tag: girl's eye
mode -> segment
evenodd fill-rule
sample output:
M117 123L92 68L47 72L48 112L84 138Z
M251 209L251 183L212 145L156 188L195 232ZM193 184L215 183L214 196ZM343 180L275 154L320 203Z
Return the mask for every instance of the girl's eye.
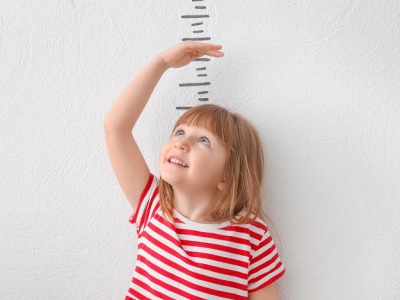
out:
M183 136L184 134L183 130L178 130L175 132L175 136Z
M202 137L198 140L205 145L210 145L210 142L208 138L204 136L205 137Z

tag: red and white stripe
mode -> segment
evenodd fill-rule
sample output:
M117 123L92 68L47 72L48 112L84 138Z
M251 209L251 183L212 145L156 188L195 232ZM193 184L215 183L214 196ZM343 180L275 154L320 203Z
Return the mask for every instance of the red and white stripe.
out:
M138 246L137 261L133 278L130 284L126 299L247 299L249 292L253 292L270 284L285 274L285 268L281 261L275 245L265 223L259 219L251 224L195 224L174 211L174 223L165 218L160 208L158 190L158 179L151 174L149 180L141 196L137 210L131 217L130 222L136 224L138 233Z

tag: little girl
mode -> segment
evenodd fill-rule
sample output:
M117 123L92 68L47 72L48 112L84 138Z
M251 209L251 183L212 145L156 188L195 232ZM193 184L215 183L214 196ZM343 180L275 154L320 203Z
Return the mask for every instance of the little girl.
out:
M216 105L207 104L191 108L179 118L169 139L161 150L158 163L160 179L151 173L132 135L132 130L160 78L167 69L181 67L204 55L218 58L223 56L220 45L188 41L184 41L158 54L135 78L122 93L110 110L104 122L106 144L111 163L119 183L133 210L130 222L136 225L138 240L137 261L133 277L125 299L252 299L279 300L274 282L284 275L285 270L266 224L263 220L261 190L264 171L264 159L259 136L251 124L242 117Z

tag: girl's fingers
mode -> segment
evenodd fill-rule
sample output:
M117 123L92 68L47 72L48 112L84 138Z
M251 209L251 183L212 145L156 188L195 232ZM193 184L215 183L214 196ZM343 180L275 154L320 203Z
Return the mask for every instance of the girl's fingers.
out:
M192 60L200 57L205 55L215 57L217 58L225 56L223 52L219 51L222 47L221 45L215 44L206 43L190 41L185 41L180 44L175 45L170 48L166 50L161 54L164 61L167 66L172 67L180 67L185 65Z
M183 42L188 49L196 50L198 51L205 52L211 50L218 50L222 49L222 45L216 44L207 43L190 41L186 41L184 42Z
M219 51L222 47L222 45L206 43L196 42L190 41L186 41L186 46L185 44L184 51L187 52L194 52L199 56L207 55L209 56L220 57L225 56L223 52Z
M199 43L204 45L202 46L206 49L210 49L217 50L222 48L222 45L217 44L201 43Z
M216 57L223 57L224 55L224 53L220 51L216 51L210 50L211 51L207 51L203 53L204 52L200 52L201 55L206 55Z

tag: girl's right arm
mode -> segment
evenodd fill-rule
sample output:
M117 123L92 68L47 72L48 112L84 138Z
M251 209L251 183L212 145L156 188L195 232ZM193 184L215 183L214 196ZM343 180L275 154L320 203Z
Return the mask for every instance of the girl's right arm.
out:
M132 130L157 84L164 73L168 68L177 68L186 65L196 58L206 55L217 57L223 56L223 52L217 51L223 48L219 45L189 41L185 41L165 50L155 57L143 68L122 93L109 111L104 121L104 128L106 144L108 153L114 172L121 187L133 210L135 210L142 192L149 178L149 169L144 159L132 134Z
M157 56L146 65L130 83L118 98L109 111L104 121L105 140L109 157L113 170L120 185L133 210L135 210L141 194L148 180L150 171L136 142L132 134L132 130L154 89L164 72L168 69L159 56Z

